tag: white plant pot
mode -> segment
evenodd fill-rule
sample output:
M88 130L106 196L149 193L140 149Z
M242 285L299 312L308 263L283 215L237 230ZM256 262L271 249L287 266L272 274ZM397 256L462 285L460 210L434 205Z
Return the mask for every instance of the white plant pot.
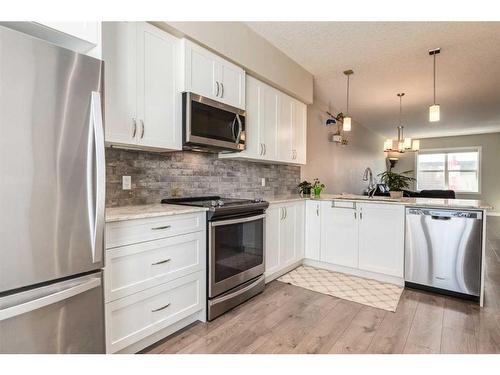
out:
M401 191L390 191L389 194L390 192L390 197L395 199L399 199L403 197L403 192Z

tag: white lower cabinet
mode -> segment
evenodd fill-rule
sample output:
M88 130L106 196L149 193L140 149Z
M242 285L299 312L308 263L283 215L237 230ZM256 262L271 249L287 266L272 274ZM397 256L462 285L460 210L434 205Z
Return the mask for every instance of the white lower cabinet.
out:
M319 201L307 200L305 208L306 212L305 213L305 259L320 260L321 228L321 202Z
M405 213L404 206L391 204L362 203L350 201L318 201L310 200L306 202L305 229L305 264L322 267L338 271L395 283L402 284L404 273L404 231Z
M359 268L364 270L403 278L404 262L404 236L405 210L404 206L399 205L379 204L359 204L359 211L360 218L359 223Z
M106 223L106 244L105 291L106 345L108 354L120 351L135 352L174 332L193 321L205 319L206 291L206 230L204 225L205 213L194 213L144 219L139 219ZM163 337L157 336L166 331Z
M340 207L335 206L335 202L323 201L321 207L322 216L321 225L321 247L320 260L324 262L336 264L343 266L355 268L358 266L358 239L357 212L354 203L348 202Z
M266 213L266 256L265 269L266 281L270 281L286 272L304 258L304 241L305 201L297 201L278 204L271 204Z

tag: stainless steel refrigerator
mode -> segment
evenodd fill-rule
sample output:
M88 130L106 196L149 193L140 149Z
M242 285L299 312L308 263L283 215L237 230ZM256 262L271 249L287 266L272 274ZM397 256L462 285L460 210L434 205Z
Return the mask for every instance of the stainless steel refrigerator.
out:
M0 353L101 353L105 351L102 277L105 176L104 145L101 100L103 89L103 65L102 61L61 48L4 27L0 27Z

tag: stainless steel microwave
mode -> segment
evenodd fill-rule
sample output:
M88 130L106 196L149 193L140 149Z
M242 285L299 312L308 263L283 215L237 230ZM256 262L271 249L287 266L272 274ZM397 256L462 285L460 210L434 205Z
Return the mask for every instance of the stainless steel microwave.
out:
M217 152L232 152L244 150L246 137L245 128L245 111L216 101L190 92L183 92L182 97L183 148L184 150L193 150Z

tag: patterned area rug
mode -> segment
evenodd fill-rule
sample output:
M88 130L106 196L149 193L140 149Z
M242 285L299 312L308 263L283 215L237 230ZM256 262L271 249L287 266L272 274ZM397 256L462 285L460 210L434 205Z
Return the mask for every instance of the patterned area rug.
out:
M402 287L392 284L331 271L305 266L301 266L278 278L278 280L287 283L317 292L334 296L343 299L378 308L393 312L395 312L403 289Z

